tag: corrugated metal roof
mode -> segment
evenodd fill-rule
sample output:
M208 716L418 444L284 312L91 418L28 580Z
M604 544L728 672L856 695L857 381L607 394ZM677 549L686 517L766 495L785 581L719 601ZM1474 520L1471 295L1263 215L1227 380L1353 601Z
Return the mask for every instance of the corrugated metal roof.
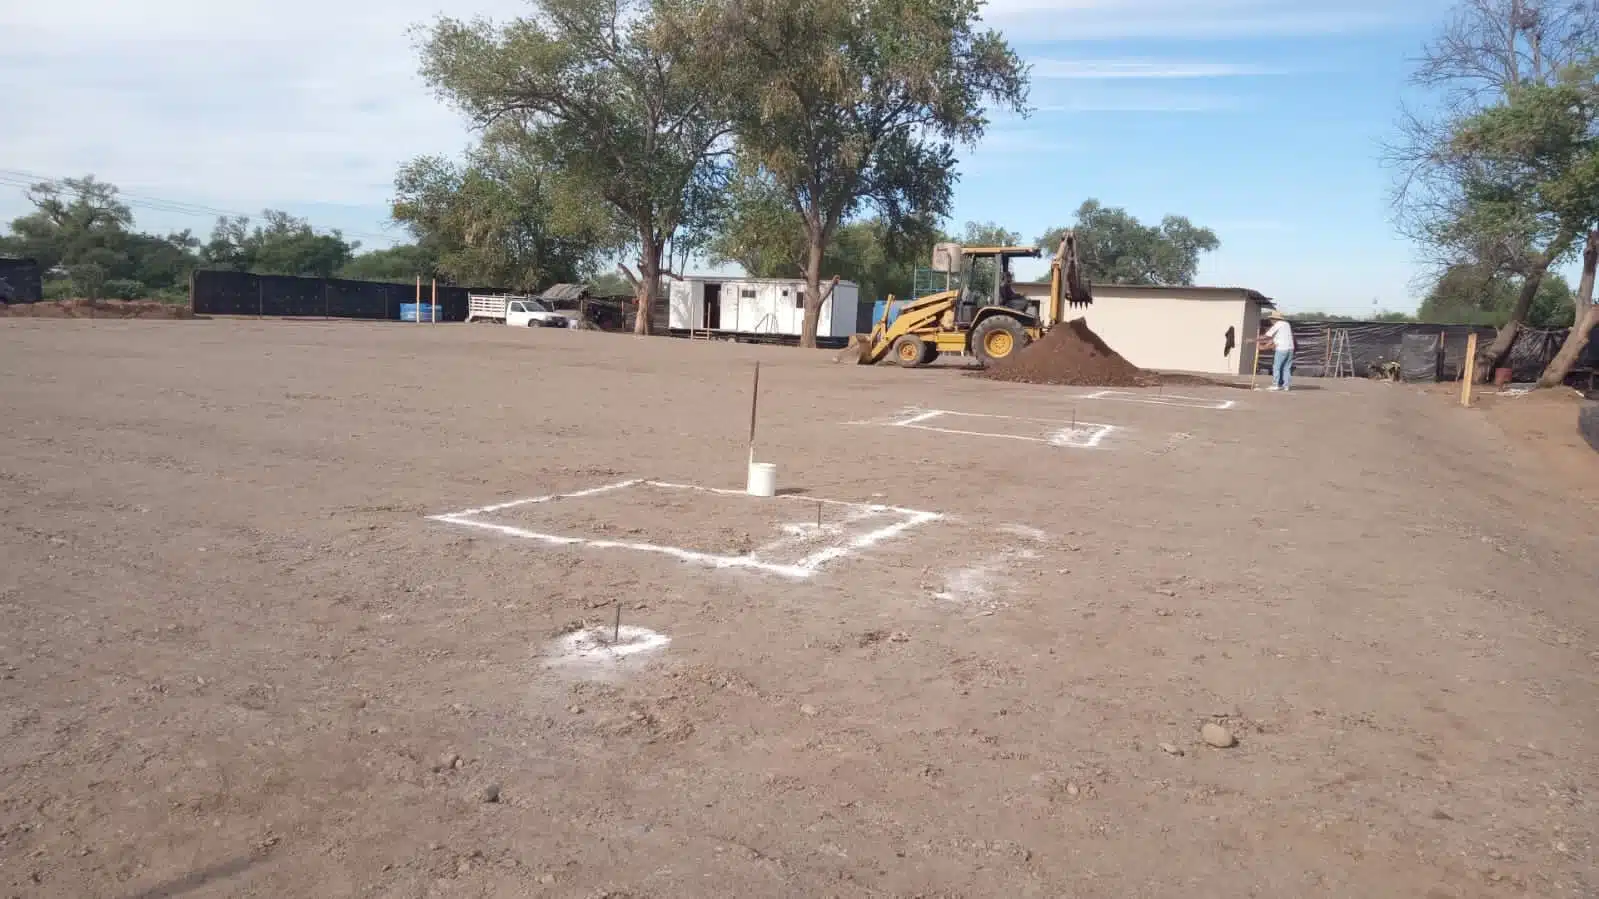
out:
M586 286L581 284L555 284L548 288L539 295L540 299L552 301L570 301L582 299L587 292Z

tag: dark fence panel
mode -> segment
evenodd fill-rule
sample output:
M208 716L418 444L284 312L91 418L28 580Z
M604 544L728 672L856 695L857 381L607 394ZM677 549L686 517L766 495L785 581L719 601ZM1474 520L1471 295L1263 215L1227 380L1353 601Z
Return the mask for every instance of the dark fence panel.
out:
M0 277L12 287L15 293L14 303L34 303L42 300L42 271L36 260L25 258L0 258Z
M1294 372L1311 377L1330 375L1337 361L1328 355L1334 331L1346 330L1355 377L1365 377L1373 367L1388 362L1401 362L1407 380L1412 379L1412 369L1425 379L1419 368L1432 371L1432 359L1422 359L1422 349L1429 339L1436 348L1441 336L1442 354L1436 377L1445 381L1457 380L1463 371L1469 334L1478 333L1479 347L1492 343L1498 331L1491 327L1414 323L1297 321L1292 323L1296 347ZM1507 359L1516 381L1535 381L1563 343L1569 329L1543 330L1521 329ZM1599 347L1591 337L1579 367L1599 366ZM1270 353L1262 355L1260 372L1270 371ZM1406 356L1406 348L1413 345L1412 356ZM1592 337L1599 337L1598 327Z
M262 298L256 276L238 272L202 270L192 273L190 288L192 310L198 315L260 315Z
M401 304L417 302L417 285L338 279L322 279L204 270L195 272L191 280L191 303L196 315L246 315L288 317L327 317L399 321ZM469 294L491 294L507 292L498 288L474 288L438 285L439 321L466 321ZM423 283L422 303L433 303L434 293L432 283Z
M391 285L381 283L338 279L326 281L327 299L327 315L333 317L378 320L389 318L389 294Z
M285 276L262 275L257 277L262 299L261 314L271 316L302 317L320 317L326 314L326 282L322 279L314 279Z

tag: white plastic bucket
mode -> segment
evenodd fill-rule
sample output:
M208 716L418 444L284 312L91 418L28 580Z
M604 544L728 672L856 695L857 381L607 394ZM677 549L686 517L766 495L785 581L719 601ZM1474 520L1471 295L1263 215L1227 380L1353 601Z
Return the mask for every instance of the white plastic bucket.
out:
M753 496L762 497L774 497L776 492L776 467L775 463L751 462L748 470L747 493Z

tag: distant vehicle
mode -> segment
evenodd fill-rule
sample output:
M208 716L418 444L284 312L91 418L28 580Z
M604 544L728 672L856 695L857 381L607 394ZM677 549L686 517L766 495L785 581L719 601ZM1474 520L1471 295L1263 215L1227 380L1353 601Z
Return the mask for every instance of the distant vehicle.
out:
M572 327L573 318L550 309L538 299L510 300L505 313L505 322L508 326L519 327L554 327L567 328Z

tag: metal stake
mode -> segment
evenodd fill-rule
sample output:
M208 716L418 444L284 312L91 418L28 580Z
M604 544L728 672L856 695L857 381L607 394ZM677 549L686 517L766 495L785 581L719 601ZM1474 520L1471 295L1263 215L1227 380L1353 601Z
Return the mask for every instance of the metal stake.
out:
M621 611L622 607L619 599L616 604L615 615L615 622L613 632L613 644L619 643L619 637L621 618Z

